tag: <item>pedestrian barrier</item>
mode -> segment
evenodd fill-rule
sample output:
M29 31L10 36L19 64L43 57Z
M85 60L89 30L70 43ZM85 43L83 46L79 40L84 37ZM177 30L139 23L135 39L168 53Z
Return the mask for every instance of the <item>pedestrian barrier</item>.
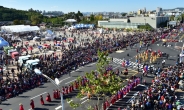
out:
M131 79L128 83L128 84L118 91L117 90L117 94L113 96L112 96L110 101L105 101L103 104L103 110L106 110L116 102L120 100L126 96L133 88L137 87L140 83L140 78L134 78L136 79Z
M143 69L143 64L140 64L136 62L129 61L129 62L128 66L127 63L125 66L135 69L138 69L138 66L140 70ZM122 64L124 61L127 62L127 60L115 58L113 58L113 61L114 63L122 65ZM155 69L154 66L155 65L152 65L148 66L148 68L152 67L154 69ZM149 70L150 69L148 69L148 70Z

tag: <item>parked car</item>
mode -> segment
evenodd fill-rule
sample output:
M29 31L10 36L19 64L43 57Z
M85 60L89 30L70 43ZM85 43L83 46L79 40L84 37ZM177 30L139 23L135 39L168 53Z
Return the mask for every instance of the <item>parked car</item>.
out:
M32 39L35 41L41 41L41 37L36 36Z

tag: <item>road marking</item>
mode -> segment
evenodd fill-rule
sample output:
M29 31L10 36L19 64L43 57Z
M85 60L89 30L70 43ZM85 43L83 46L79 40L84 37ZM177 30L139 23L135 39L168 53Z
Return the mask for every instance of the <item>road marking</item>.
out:
M91 66L97 63L92 63L86 66Z
M88 98L87 100L86 100L80 103L82 104L89 100Z
M63 79L58 83L62 83L61 82L70 78L72 77L68 77Z
M123 50L120 50L116 51L116 53L123 53L125 51Z
M68 102L66 103L69 103L73 101L72 99Z
M72 80L64 84L68 84L76 80L75 78L74 80Z
M29 99L33 99L39 97L39 96L47 93L48 92L44 92L40 94Z
M87 98L87 96L84 97L79 100L83 100Z
M136 98L134 97L140 92L135 92L137 93L134 93L132 97L131 96L131 100L130 98L126 103L129 103Z
M137 86L139 86L148 87L142 84L138 84Z
M57 110L61 108L62 106L61 105L57 107L54 109Z
M113 70L119 67L120 66L117 66L113 68Z

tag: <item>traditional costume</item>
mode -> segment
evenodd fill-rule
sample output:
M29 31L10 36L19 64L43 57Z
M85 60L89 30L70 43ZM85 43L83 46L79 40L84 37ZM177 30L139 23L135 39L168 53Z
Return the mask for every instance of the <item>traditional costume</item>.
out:
M48 92L46 99L46 101L51 102L51 98L49 93Z
M19 110L24 110L24 108L22 104L19 104Z
M40 97L40 101L41 105L44 105L44 101L42 95Z
M32 110L34 110L35 106L34 107L34 102L35 101L31 100L30 105Z
M55 90L55 95L57 100L59 98L58 94L58 90Z
M53 98L56 99L56 92L57 91L53 90Z

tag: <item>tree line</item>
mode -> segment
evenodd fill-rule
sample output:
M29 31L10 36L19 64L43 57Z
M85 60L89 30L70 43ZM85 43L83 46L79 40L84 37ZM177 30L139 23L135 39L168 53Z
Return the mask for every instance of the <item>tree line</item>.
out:
M68 19L73 19L77 20L78 23L90 23L97 24L97 21L103 19L103 16L101 15L91 15L88 17L83 16L83 15L80 11L76 12L70 12L66 14L60 16L54 17L43 16L41 11L32 9L32 8L26 11L27 10L19 10L11 8L7 8L2 6L0 6L0 21L13 21L14 26L15 25L24 24L38 25L38 24L43 22L45 23L49 23L53 25L64 25L65 23L64 21Z

